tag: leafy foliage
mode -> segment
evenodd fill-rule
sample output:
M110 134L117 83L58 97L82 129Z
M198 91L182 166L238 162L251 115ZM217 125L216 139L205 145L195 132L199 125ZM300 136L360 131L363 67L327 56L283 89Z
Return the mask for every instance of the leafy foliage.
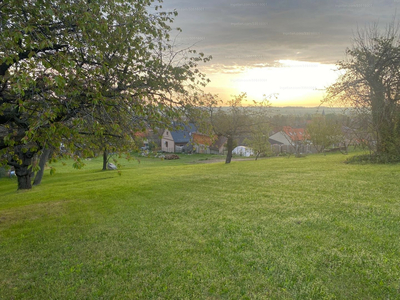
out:
M307 135L309 140L311 141L317 152L321 152L325 149L335 144L339 143L342 139L342 135L341 124L338 123L332 120L328 119L323 115L315 115L312 120L307 126Z
M251 131L249 137L245 141L248 146L251 147L256 157L256 161L260 155L268 155L272 154L271 146L269 142L269 134L271 130L270 125L264 121L266 120L256 120L253 126L251 126Z
M234 140L240 136L254 134L257 128L264 128L263 125L268 124L268 116L270 104L268 96L261 102L256 102L254 101L252 106L246 103L247 99L246 93L241 93L227 102L225 107L219 106L220 102L216 96L209 95L209 102L208 102L210 114L211 122L214 131L217 136L223 136L227 138L227 149L228 151L226 159L226 163L231 163L232 153L234 144Z
M11 164L16 167L18 176L29 176L32 156L43 147L59 148L60 142L72 154L78 146L85 149L87 144L93 142L87 136L109 136L126 139L132 132L144 130L148 127L165 126L172 119L180 119L188 107L196 104L197 98L192 96L197 87L207 84L205 76L196 69L198 63L211 59L193 50L175 50L170 35L172 29L170 25L177 13L160 11L162 7L153 0L136 1L132 0L76 0L33 1L12 0L1 3L0 60L0 147L3 164ZM25 165L22 173L21 165Z
M345 163L352 164L370 164L368 163L377 164L400 163L400 157L396 156L393 156L389 154L365 154L363 155L353 156L349 158L345 161Z

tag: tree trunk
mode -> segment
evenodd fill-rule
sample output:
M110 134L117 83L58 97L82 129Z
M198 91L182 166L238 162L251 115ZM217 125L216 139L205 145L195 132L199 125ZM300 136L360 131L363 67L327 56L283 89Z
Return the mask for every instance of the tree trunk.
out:
M33 152L28 149L27 150L27 146L21 146L23 145L14 147L15 154L18 155L20 161L16 161L12 160L7 163L15 168L15 173L17 177L18 181L18 190L29 189L33 188L32 187L31 181L32 167L31 167L33 155L37 152Z
M300 144L299 146L296 142L295 151L295 155L296 157L300 157L300 153L301 149Z
M25 169L22 173L21 169L17 174L17 169L16 171L18 182L18 190L31 189L32 187L31 181L31 177L29 173Z
M102 171L106 171L107 170L107 166L108 156L107 150L104 150L103 153L103 166Z
M227 164L231 162L232 157L233 145L233 139L232 137L228 137L227 144L227 149L228 153L227 154L225 163Z
M34 180L33 185L40 185L44 173L45 165L50 157L51 151L51 150L47 148L46 147L43 151L42 155L40 157L39 165L40 169L37 173Z
M373 126L377 134L376 139L376 149L375 149L378 154L383 154L387 152L386 146L387 134L387 129L385 125L385 108L383 87L379 84L373 86L373 92L371 92L371 107Z

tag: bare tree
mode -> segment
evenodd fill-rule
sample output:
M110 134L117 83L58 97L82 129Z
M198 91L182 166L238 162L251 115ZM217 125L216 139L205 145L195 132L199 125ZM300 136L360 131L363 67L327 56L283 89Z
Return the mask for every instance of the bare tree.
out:
M326 102L338 101L343 104L351 106L361 113L371 115L371 126L375 137L374 146L375 154L400 157L400 112L399 108L400 94L400 39L398 27L393 22L384 32L380 31L377 24L358 31L352 47L346 50L347 58L338 63L339 70L344 72L336 83L329 87Z

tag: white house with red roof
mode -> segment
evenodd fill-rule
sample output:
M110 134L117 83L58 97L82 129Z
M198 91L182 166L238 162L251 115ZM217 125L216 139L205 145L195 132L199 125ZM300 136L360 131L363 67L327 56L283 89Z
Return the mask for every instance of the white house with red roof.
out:
M304 128L293 128L289 126L284 126L282 130L274 134L269 137L269 141L271 145L282 145L293 146L294 144L302 142L307 139L307 136Z

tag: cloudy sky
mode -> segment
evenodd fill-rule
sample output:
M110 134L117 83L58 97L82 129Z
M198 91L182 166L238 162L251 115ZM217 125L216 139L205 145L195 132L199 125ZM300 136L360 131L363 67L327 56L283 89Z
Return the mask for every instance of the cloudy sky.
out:
M335 81L338 75L334 70L337 61L345 58L345 48L351 46L353 37L357 29L377 22L383 27L392 21L400 4L400 0L359 0L351 1L329 0L247 0L164 0L163 6L165 10L177 10L179 14L173 25L182 28L183 32L176 37L176 44L180 46L194 45L193 48L213 57L212 61L202 66L203 70L212 81L205 91L219 94L221 99L228 99L231 95L246 91L250 99L260 100L266 94L278 93L278 99L272 101L274 106L318 106L323 96L323 89Z

